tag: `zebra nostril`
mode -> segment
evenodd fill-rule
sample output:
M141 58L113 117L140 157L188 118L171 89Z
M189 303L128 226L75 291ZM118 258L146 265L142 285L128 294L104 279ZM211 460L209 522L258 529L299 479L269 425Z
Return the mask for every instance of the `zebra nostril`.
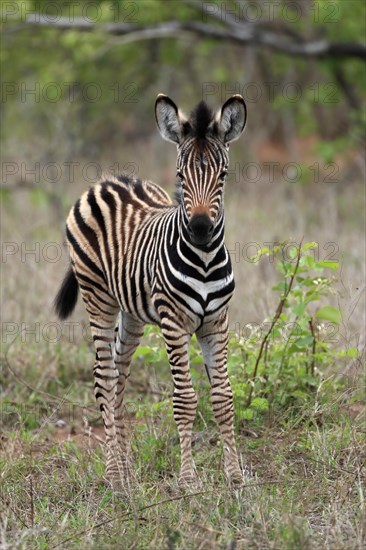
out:
M214 225L206 214L201 214L193 216L187 226L188 233L192 241L196 244L207 244L211 237L214 229Z

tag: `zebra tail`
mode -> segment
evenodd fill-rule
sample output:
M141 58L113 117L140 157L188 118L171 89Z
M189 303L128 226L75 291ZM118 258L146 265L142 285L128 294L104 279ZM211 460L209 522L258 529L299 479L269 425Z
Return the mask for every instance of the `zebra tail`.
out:
M59 318L63 320L69 317L73 311L76 305L78 297L78 283L74 273L71 267L67 271L61 286L54 301L54 308Z

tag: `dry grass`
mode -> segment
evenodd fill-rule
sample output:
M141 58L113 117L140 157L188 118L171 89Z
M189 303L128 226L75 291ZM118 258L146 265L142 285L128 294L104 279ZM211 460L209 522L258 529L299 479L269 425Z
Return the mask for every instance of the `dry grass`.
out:
M221 449L215 443L217 434L211 426L193 448L199 479L197 487L182 492L176 483L178 445L172 420L148 419L136 428L138 434L133 440L137 478L131 489L123 496L114 495L103 480L104 463L99 441L86 432L82 437L78 421L63 442L57 436L58 428L47 425L37 430L9 429L2 443L2 522L1 526L2 548L168 548L343 549L362 549L365 541L364 462L366 456L364 444L364 424L360 417L353 420L344 415L337 419L325 418L324 427L316 426L260 428L255 437L239 435L240 448L245 451L245 461L252 469L253 477L242 488L231 490L226 486L220 470Z

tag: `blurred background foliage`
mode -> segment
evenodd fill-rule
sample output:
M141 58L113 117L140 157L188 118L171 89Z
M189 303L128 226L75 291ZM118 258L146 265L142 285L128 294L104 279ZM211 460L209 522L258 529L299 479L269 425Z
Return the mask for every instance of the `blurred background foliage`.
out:
M243 44L228 35L245 25L262 33L272 33L300 45L322 41L363 44L365 37L365 3L360 0L283 0L219 1L203 2L188 0L43 1L20 0L2 4L2 100L1 105L2 195L6 209L3 224L3 239L27 243L55 241L61 243L64 220L71 205L84 188L97 180L101 170L123 171L156 181L172 192L175 179L175 148L162 142L155 125L153 107L158 92L167 93L187 113L201 98L217 109L232 93L241 93L247 101L249 117L245 136L232 147L226 198L228 246L233 255L240 297L233 306L235 322L263 320L273 304L269 284L274 266L252 266L250 257L267 242L304 239L317 242L323 260L329 258L329 242L333 243L338 260L345 256L349 272L344 287L362 289L362 255L364 203L363 186L364 176L363 143L365 115L365 60L355 55L295 56L255 43ZM214 28L229 33L225 40L182 29L145 40L130 31L119 35L110 31L115 24L136 31L170 22ZM37 265L37 274L42 268L51 297L67 261L66 257L56 264ZM22 259L8 257L6 269L12 270ZM13 301L12 316L19 308L11 291L7 296ZM29 263L22 262L19 278L29 269ZM48 25L30 24L44 19ZM346 290L352 303L357 297ZM250 253L245 246L254 241ZM80 25L89 25L88 33Z
M100 158L125 141L142 140L157 132L152 114L156 94L162 91L170 94L178 104L189 109L202 97L217 106L232 93L242 93L249 104L249 121L256 134L255 141L274 140L285 147L292 156L291 142L295 136L318 136L323 140L334 142L334 153L338 152L336 139L342 138L341 148L355 146L361 135L365 86L364 62L360 59L328 57L321 59L293 57L254 45L244 47L229 41L219 41L179 31L176 36L149 40L128 41L128 35L118 37L101 31L85 32L75 29L60 30L51 26L45 28L30 26L24 21L33 12L56 22L62 17L73 23L79 18L98 27L103 23L121 23L140 26L150 26L169 21L208 23L224 29L228 18L234 16L238 21L245 16L263 27L275 31L300 32L303 39L354 42L362 41L365 33L365 3L359 0L318 0L290 2L286 0L239 2L213 2L191 2L180 0L61 1L57 2L19 1L10 3L13 11L3 12L3 30L7 31L1 54L3 86L2 119L2 140L5 156L19 150L18 144L34 160L33 146L37 145L39 159L51 157L60 161L66 156L88 155ZM327 149L321 148L327 159L332 156Z

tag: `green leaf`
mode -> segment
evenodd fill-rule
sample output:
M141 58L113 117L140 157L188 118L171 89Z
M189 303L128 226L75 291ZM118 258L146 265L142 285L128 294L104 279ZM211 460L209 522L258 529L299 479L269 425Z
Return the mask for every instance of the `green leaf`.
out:
M309 243L305 243L305 245L301 248L304 250L313 249L318 247L318 243L314 242L307 242Z
M262 247L254 257L259 257L259 258L264 255L270 255L271 253L270 249L267 247Z
M288 349L288 354L290 355L296 353L302 352L303 350L295 345L296 344L292 344Z
M328 268L335 271L339 269L339 262L337 261L319 261L315 264L318 266L324 268Z
M353 358L357 358L358 356L358 349L356 348L349 348L347 351L347 356Z
M308 385L313 387L317 386L318 382L316 378L312 376L308 375L304 375L302 378L302 382L308 384Z
M311 269L315 269L316 265L316 263L313 257L309 255L304 257L304 264L308 266Z
M287 289L287 285L283 280L276 285L272 287L272 290L277 290L283 292Z
M259 397L255 397L257 398L254 398L251 404L251 407L260 410L268 410L269 407L268 400L264 398Z
M254 415L254 411L251 409L247 409L241 410L239 409L238 413L237 413L240 419L246 420L250 420L253 419Z
M330 321L336 324L339 324L341 320L341 314L338 308L337 308L330 306L325 306L321 308L316 312L316 316L318 319Z
M133 358L138 358L138 357L147 355L151 353L154 353L151 347L145 346L139 346L134 353Z
M305 297L306 299L306 303L308 304L313 301L318 301L320 297L320 293L316 290L311 290L307 292L306 293Z
M301 303L294 305L292 308L292 310L295 314L296 315L300 317L304 314L306 308L306 304L302 303Z
M236 366L242 364L243 360L244 359L240 356L234 355L231 354L229 357L228 362L231 367ZM202 363L203 362L201 358L200 363Z
M289 249L288 254L288 256L292 259L293 259L297 258L299 251L298 253L298 248L297 246L293 246L293 247Z
M309 347L313 343L313 339L312 335L307 335L299 338L295 341L293 345L301 349Z

